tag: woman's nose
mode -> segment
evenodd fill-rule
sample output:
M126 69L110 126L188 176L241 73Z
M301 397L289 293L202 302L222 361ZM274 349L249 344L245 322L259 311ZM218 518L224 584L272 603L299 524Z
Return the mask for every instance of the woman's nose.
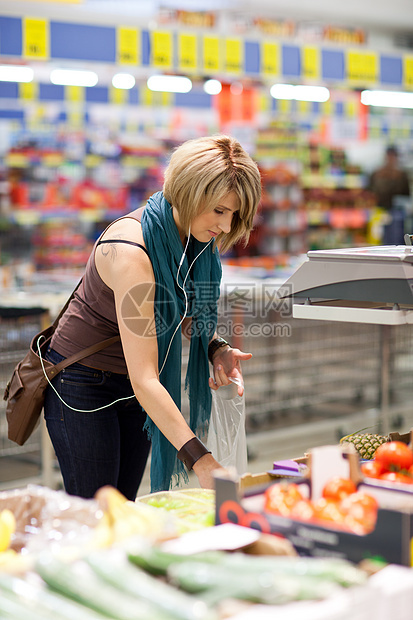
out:
M222 231L223 232L227 234L229 233L231 229L232 219L232 213L228 213L227 215L226 213L223 219L221 219L219 226Z

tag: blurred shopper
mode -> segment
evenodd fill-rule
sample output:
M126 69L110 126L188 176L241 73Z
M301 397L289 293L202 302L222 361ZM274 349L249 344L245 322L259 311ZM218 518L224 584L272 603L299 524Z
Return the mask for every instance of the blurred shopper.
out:
M377 206L385 210L388 215L388 223L384 225L382 242L386 245L403 244L405 215L405 211L403 205L397 204L397 197L410 197L410 192L409 179L406 171L401 168L399 164L399 158L397 149L393 146L389 146L386 150L384 164L371 175L369 189L375 194L376 198Z
M399 164L399 158L397 149L393 146L389 146L386 151L384 164L371 175L370 184L370 189L376 195L377 205L388 211L394 206L393 202L394 196L410 196L410 192L409 179L406 171L401 168Z
M189 140L176 149L165 172L163 190L150 197L146 205L110 224L97 241L88 262L82 282L56 330L47 356L54 364L89 345L120 334L119 342L63 370L47 389L45 407L46 424L59 462L66 492L89 498L103 485L115 486L129 499L135 499L143 475L151 445L151 491L167 490L182 477L187 480L186 470L193 469L202 488L213 488L212 472L220 465L200 440L207 427L211 408L211 390L230 383L230 378L242 380L240 361L252 357L216 337L217 307L221 277L221 265L218 250L225 251L241 240L247 242L261 194L261 181L257 166L236 140L224 135ZM189 422L181 414L181 336L183 332L191 339L186 383L190 405ZM213 365L213 375L210 379L208 358Z

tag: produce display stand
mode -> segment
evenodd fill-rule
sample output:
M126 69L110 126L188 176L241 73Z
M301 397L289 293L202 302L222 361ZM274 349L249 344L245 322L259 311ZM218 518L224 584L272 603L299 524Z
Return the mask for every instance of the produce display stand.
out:
M300 555L314 557L333 557L346 559L356 563L373 558L379 558L385 562L408 566L413 566L412 542L413 538L413 491L404 485L402 489L394 485L363 480L358 469L358 456L354 453L345 456L345 460L349 462L346 476L353 478L358 482L358 490L362 490L372 495L384 496L386 508L379 508L374 529L370 532L362 535L343 530L332 523L330 527L314 521L295 520L264 511L265 491L272 485L280 481L279 477L267 472L253 476L247 474L239 478L233 475L216 474L216 524L231 523L251 527L262 532L282 536L291 542ZM325 446L314 450L311 454L311 458L318 457L319 467L312 469L310 464L310 475L301 478L290 476L289 480L304 488L304 494L312 497L316 489L322 487L324 480L336 474L334 456L343 450L338 446Z

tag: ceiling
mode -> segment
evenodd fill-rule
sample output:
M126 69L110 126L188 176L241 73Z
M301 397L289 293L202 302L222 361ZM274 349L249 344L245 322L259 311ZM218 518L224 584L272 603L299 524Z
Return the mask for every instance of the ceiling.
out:
M0 14L41 15L54 19L69 19L73 21L85 21L95 23L119 23L128 18L138 24L145 22L156 21L160 8L181 9L189 11L217 11L221 13L240 14L279 19L291 19L295 21L314 21L391 34L402 33L413 36L413 0L346 0L342 3L331 0L253 0L178 0L50 0L39 2L35 0L0 0Z

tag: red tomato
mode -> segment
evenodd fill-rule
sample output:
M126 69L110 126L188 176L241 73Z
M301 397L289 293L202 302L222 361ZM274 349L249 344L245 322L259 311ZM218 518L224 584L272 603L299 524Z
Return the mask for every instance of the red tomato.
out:
M398 441L392 441L380 445L375 454L375 461L381 463L384 469L390 471L392 467L401 470L408 470L413 464L413 452L405 443Z
M367 512L369 513L363 514L360 519L350 513L346 515L344 522L345 526L351 531L359 535L364 535L370 532L374 529L376 521L376 515L373 513Z
M314 514L315 518L320 520L333 522L334 524L339 525L344 524L345 515L340 506L340 502L330 498L322 497L314 503Z
M413 478L402 473L398 472L384 472L380 477L381 480L384 480L390 482L409 484L413 484Z
M348 513L352 513L356 518L361 518L367 512L377 513L378 503L376 499L372 496L363 492L359 491L352 494L343 499L341 503L341 508L344 512Z
M293 483L284 483L280 482L273 485L266 490L265 495L265 511L277 513L283 516L289 516L294 505L304 499L298 485Z
M357 491L356 487L352 480L346 478L336 477L332 477L326 484L323 489L322 493L322 497L332 499L337 501L348 495Z
M380 474L384 473L384 469L381 463L374 460L372 460L361 464L361 471L366 477L375 478L379 478Z
M377 519L378 502L374 497L364 492L359 491L352 494L343 499L340 505L342 510L345 514L345 525L352 531L361 535L373 530Z
M302 499L295 504L292 508L291 513L291 518L295 519L307 521L313 519L315 514L315 510L313 505L311 501L307 499Z

